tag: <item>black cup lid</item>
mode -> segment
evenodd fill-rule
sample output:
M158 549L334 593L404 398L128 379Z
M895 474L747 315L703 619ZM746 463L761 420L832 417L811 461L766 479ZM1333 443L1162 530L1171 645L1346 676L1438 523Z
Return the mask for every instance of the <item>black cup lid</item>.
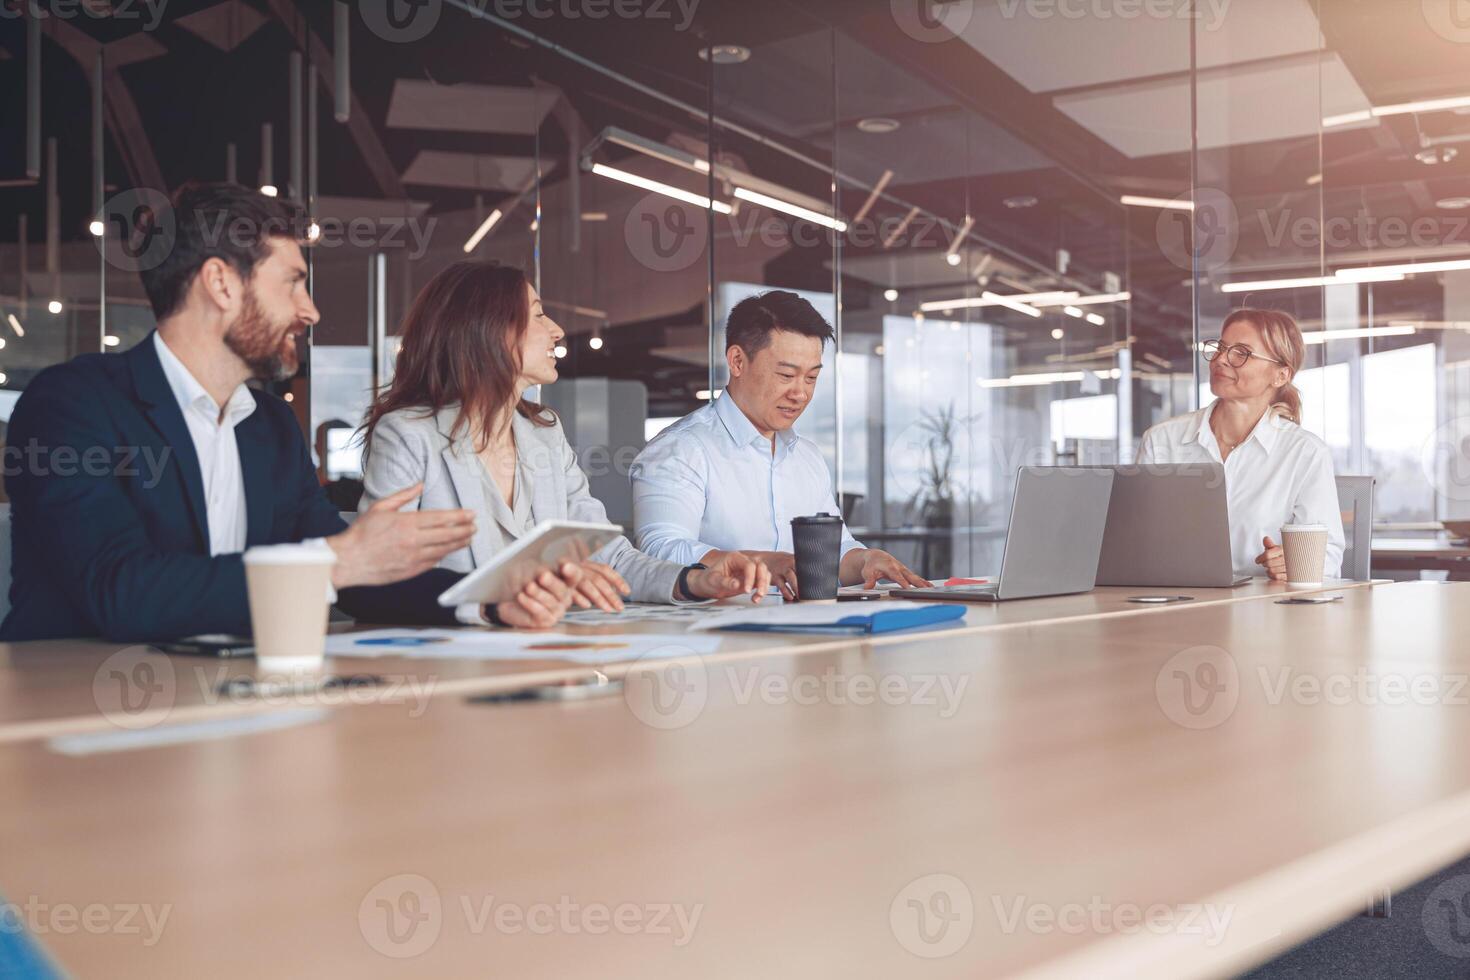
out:
M792 519L792 525L803 524L818 524L841 523L842 519L837 516L823 512L816 515L808 516L800 516Z

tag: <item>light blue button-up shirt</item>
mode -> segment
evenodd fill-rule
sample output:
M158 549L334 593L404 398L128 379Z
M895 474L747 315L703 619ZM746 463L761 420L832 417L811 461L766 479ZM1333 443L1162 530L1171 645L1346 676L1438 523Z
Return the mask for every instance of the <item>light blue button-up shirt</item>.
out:
M817 445L789 430L776 433L774 456L771 441L761 435L728 394L666 428L638 455L629 473L633 484L635 537L638 548L649 554L685 565L695 563L711 550L793 551L790 522L794 517L841 513L834 497L830 473ZM842 554L863 547L843 526Z

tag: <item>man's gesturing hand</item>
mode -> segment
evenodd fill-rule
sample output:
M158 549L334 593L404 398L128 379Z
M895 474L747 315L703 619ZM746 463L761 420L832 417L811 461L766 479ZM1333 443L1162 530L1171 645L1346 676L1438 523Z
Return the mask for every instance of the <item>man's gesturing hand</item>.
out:
M737 552L724 552L712 561L707 561L707 569L692 571L687 579L688 596L678 597L693 599L721 599L736 595L751 594L754 602L759 602L771 585L771 572L763 562L747 553Z
M358 517L346 532L325 539L338 555L333 571L333 586L340 589L353 586L386 584L412 577L434 567L445 556L468 545L475 531L474 513L467 510L423 510L400 512L400 508L419 495L423 486L419 483L383 498Z
M783 599L792 600L797 599L797 581L794 555L786 552L764 551L744 551L743 554L758 561L769 570L770 584L777 586ZM714 565L707 556L703 562Z

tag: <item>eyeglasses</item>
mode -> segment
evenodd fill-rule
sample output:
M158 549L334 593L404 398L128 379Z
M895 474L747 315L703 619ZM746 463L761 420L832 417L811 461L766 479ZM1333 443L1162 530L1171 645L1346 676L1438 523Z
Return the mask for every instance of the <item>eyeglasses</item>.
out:
M1254 357L1271 363L1282 364L1279 360L1255 352L1249 347L1243 344L1229 345L1223 345L1219 339L1204 342L1202 345L1203 355L1207 361L1212 361L1224 353L1228 365L1238 368L1244 366L1250 358Z

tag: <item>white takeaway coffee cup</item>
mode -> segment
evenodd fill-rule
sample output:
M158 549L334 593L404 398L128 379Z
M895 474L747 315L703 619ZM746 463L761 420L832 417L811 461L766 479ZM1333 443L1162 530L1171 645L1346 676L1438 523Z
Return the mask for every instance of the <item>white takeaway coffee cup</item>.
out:
M1322 524L1291 524L1282 526L1280 530L1289 587L1314 587L1323 585L1328 535L1327 527Z
M324 541L308 544L285 544L251 547L243 555L258 668L264 673L313 672L322 667L330 605L332 569L336 561L335 552Z

